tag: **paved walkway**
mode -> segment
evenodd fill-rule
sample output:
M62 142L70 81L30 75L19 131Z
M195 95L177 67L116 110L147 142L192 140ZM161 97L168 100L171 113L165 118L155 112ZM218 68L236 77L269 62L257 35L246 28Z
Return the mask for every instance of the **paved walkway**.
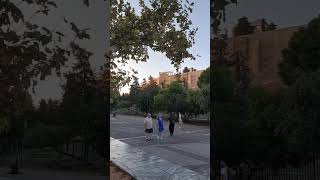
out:
M111 146L110 150L111 156L111 161L118 165L121 168L138 180L147 180L151 179L156 180L205 180L210 178L201 175L194 171L190 170L166 160L159 157L146 152L138 148L133 147L116 139L110 138L110 142Z
M106 180L107 178L108 177L96 174L79 172L61 171L56 170L36 169L23 169L23 174L17 175L11 175L6 173L8 172L7 168L0 168L1 173L0 176L0 180Z
M166 132L166 138L164 141L160 142L156 140L147 142L144 140L143 123L144 117L132 116L117 115L115 118L111 116L111 137L134 147L137 147L142 150L156 156L180 166L191 170L208 177L210 168L209 164L210 160L210 130L209 126L200 126L185 124L183 128L179 130L178 123L176 123L175 133L173 137L169 136L169 132ZM165 128L168 129L168 123L169 122L165 121ZM156 134L154 134L154 138L156 138Z
M61 155L58 159L58 154L51 148L45 148L43 149L24 149L23 161L20 165L20 170L23 174L13 175L7 173L11 170L10 169L7 162L0 166L0 180L6 180L10 179L15 180L89 180L106 180L107 178L102 162L92 162L91 166L84 162L73 159L70 157Z

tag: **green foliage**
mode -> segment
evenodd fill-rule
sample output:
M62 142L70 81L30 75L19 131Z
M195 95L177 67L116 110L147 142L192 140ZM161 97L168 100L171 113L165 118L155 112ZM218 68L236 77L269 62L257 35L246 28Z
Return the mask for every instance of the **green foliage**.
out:
M113 54L115 60L120 58L122 63L124 63L129 59L140 61L146 61L148 58L148 54L147 49L150 48L155 51L164 53L172 62L177 67L185 59L189 58L194 59L194 57L188 50L194 43L194 37L197 30L191 27L192 23L188 16L192 11L194 4L193 2L175 0L171 1L160 0L156 1L150 1L150 5L148 5L142 0L139 1L141 9L141 14L137 15L129 2L113 0L112 3L112 11L111 34L110 38L111 46L117 47L118 51Z
M225 160L228 165L237 165L244 159L249 159L250 153L250 149L248 149L248 131L246 127L244 122L246 118L246 113L247 111L245 103L238 99L238 100L226 102L222 102L214 101L213 106L213 110L214 128L216 157L220 159Z
M174 81L166 88L160 90L158 94L154 97L154 105L157 109L158 110L164 110L168 112L185 112L187 103L187 90L183 85L183 84L176 81Z
M252 150L252 154L251 159L272 164L272 167L280 166L285 164L285 156L288 152L286 138L285 140L283 129L279 129L279 125L283 118L283 114L285 111L285 109L280 109L282 101L276 94L271 94L267 91L261 87L254 87L249 89L248 96L248 120L246 121L246 125L250 133L250 149Z
M209 67L204 71L202 72L198 80L197 84L199 88L200 88L205 85L209 85L210 83L210 67Z
M129 1L117 0L111 0L111 13L110 46L112 47L110 67L111 83L111 89L116 89L129 83L131 79L130 76L131 72L127 70L121 69L120 64L125 65L131 60L138 62L147 61L149 57L148 50L164 53L174 66L178 69L180 64L186 59L195 59L194 55L190 52L190 49L194 43L197 28L193 28L190 18L190 14L192 13L194 2L176 0L170 1L162 0L152 1L146 2L142 0L139 1L139 8L141 8L141 13L138 14L132 6ZM137 72L132 70L135 75Z
M43 123L47 125L61 125L63 124L63 120L61 117L61 105L59 101L50 99L48 100L41 99L37 111L35 112L36 116L33 118L36 118L31 120Z
M297 79L305 74L311 73L319 70L320 66L320 55L318 52L320 48L320 42L319 44L320 38L320 16L311 21L306 28L301 29L293 35L289 42L288 48L282 51L282 56L283 60L279 65L279 73L283 80L287 85L292 85Z
M200 90L194 90L188 89L187 92L187 98L185 104L182 106L186 109L183 111L181 111L181 113L185 113L190 116L191 115L197 115L206 111L205 106L203 101L204 101L203 97L200 95L202 95ZM190 117L186 117L187 119Z
M4 114L0 114L0 134L3 135L1 134L6 134L8 133L10 129L10 125L9 123L8 116L7 118Z
M237 4L237 0L210 0L211 23L211 27L214 34L218 33L219 29L219 27L224 20L225 22L226 13L225 11L227 6L231 4Z
M154 96L159 93L160 88L156 83L154 79L150 76L149 78L149 82L147 84L146 80L145 83L144 81L141 87L140 92L137 97L137 104L139 109L143 112L153 112L154 108Z
M199 101L200 110L202 113L206 113L209 112L210 94L210 67L203 72L202 73L199 78L197 84L200 89L199 92L199 97L198 95Z
M320 113L319 99L320 101L320 79L319 75L320 75L319 71L303 76L299 78L296 82L290 89L292 94L290 95L291 101L291 106L295 108L295 111L299 112L299 117L300 121L298 121L298 127L295 132L296 134L297 140L302 148L303 152L310 148L316 151L320 148L316 142L319 140L320 136L319 130L320 128L319 119Z
M200 109L202 113L206 113L209 112L210 102L211 104L210 99L210 84L203 84L200 89L199 92Z
M51 146L54 147L61 144L65 143L67 132L66 129L60 126L50 126L39 123L34 127L30 129L26 132L26 135L24 141L25 146L35 148L39 148Z
M64 93L62 103L62 112L65 122L67 122L67 126L72 134L73 135L87 135L94 130L95 124L99 122L104 120L105 116L105 106L106 102L104 98L103 92L99 88L98 84L92 71L88 60L80 59L74 66L72 72L66 74L67 81L64 87Z
M31 7L36 10L31 13L31 17L40 16L47 16L50 11L59 8L55 2L50 0L32 1L22 1L18 3L9 1L0 1L0 8L1 12L0 21L0 70L1 74L0 83L0 114L5 114L7 120L11 126L10 130L15 132L10 133L15 136L22 136L20 130L23 131L23 118L26 113L32 109L32 101L28 91L30 87L34 87L37 83L39 79L43 80L55 70L56 74L60 76L60 69L73 54L71 48L77 44L65 38L63 33L61 33L57 27L51 29L42 25L33 23L29 17L28 21L25 17L27 13L20 7ZM61 22L66 26L71 26L70 30L73 30L75 36L72 41L91 37L87 33L87 29L78 28L76 24L66 20ZM69 43L71 46L64 46ZM20 6L21 2L24 5ZM16 124L20 127L15 127Z
M134 80L130 87L130 96L135 97L140 93L140 85L138 81L138 78L136 77L134 77ZM132 99L135 100L137 99Z
M211 75L212 91L214 101L227 101L233 98L234 94L235 86L235 82L233 77L231 71L226 68L227 67L215 66L217 67L212 67Z

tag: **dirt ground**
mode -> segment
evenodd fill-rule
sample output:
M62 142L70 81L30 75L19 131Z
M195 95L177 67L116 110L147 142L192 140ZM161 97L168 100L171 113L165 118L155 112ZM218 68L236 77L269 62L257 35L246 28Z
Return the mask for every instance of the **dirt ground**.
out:
M114 180L136 180L132 177L127 173L114 164L112 162L110 165L110 174L111 178L109 179Z

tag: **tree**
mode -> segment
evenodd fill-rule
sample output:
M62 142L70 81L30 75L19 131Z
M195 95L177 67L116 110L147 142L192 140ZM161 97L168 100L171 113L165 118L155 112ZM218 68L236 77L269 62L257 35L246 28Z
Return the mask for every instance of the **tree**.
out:
M211 23L211 27L214 34L217 34L219 30L219 26L222 24L220 23L226 20L226 13L225 11L227 6L231 4L237 4L237 0L212 0L210 1Z
M302 28L297 32L293 35L289 42L288 47L282 51L282 60L279 66L279 73L281 77L285 84L290 85L294 84L296 80L300 77L304 76L306 74L318 71L320 67L320 54L315 52L318 52L320 48L320 44L318 43L320 40L320 28L319 30L320 22L320 16L307 23L309 24L306 28Z
M188 67L184 67L183 72L184 73L190 72L190 69Z
M211 80L212 86L212 92L214 100L215 101L227 101L233 98L234 96L235 87L235 83L234 79L230 70L229 70L225 67L221 67L217 66L212 68Z
M210 67L208 67L200 76L198 80L197 84L200 90L199 91L200 95L199 98L200 104L200 108L203 113L205 113L209 112L210 96Z
M281 105L284 98L279 98L281 94L272 94L267 91L261 87L253 87L249 89L248 96L248 119L245 123L250 134L250 139L248 139L250 145L251 153L250 158L257 161L257 163L263 162L271 167L275 168L279 168L286 165L288 159L287 155L289 154L287 140L285 134L285 129L281 125L283 124L283 120L287 116L283 116L289 111L282 106Z
M221 35L221 30L220 26L222 22L226 20L226 7L231 4L237 4L237 0L210 0L210 9L211 31L213 34L213 36L211 36L211 48L210 46L211 52L211 64L219 62L224 62L223 60L224 56L223 56L226 51L226 44L224 40L227 36L222 36L225 38L219 38L219 35ZM213 151L214 153L210 155L210 159L213 161L217 159L216 152L217 154L216 131L216 130L211 134L213 134L213 138L210 138L210 144L214 147ZM211 173L211 178L213 179L215 178L213 174L218 170L213 166L211 166L211 171L214 173ZM213 104L209 107L211 107L210 112L210 117L213 117L214 108L214 104ZM213 120L213 122L209 124L211 129L216 129L215 125L216 124ZM213 97L213 93L211 90L210 92L210 102L214 101ZM211 71L210 76L211 77L212 77L213 71ZM216 59L215 61L215 57L219 57Z
M182 107L186 108L185 112L184 112L187 116L186 115L185 120L189 120L189 118L193 115L197 115L201 113L209 111L207 106L206 108L204 103L206 103L204 99L204 97L201 91L199 90L197 90L187 89L187 100L183 103L187 103Z
M144 77L141 85L141 88L144 89L146 88L148 84L146 79Z
M246 35L254 33L254 28L255 27L251 26L250 22L249 22L247 17L241 17L243 18L239 18L238 21L237 25L233 28L233 34L236 38L236 36Z
M154 107L155 107L160 111L174 112L177 114L178 112L183 113L187 112L188 108L191 108L187 106L189 106L187 88L183 86L183 84L177 81L174 81L166 88L161 89L158 94L154 97Z
M103 149L100 149L101 141L106 141L101 139L101 134L105 132L104 126L106 114L105 113L106 106L106 102L104 98L104 94L103 89L99 89L99 85L97 80L90 66L90 64L86 55L89 55L88 52L83 49L74 49L79 56L77 58L78 62L73 65L72 71L65 75L67 80L65 85L63 87L64 91L62 103L62 112L64 119L66 123L65 125L68 129L68 135L67 140L75 136L80 136L84 138L85 148L85 158L87 158L88 148L89 144L93 145L99 153L104 154Z
M61 22L70 27L70 30L75 34L71 41L64 37L57 25L56 28L50 29L42 25L33 23L30 19L26 19L26 12L16 2L8 1L1 1L0 8L3 13L1 14L0 29L0 71L2 75L0 79L0 112L9 123L17 121L23 113L24 104L28 95L28 91L30 87L34 87L39 80L43 80L55 70L56 74L60 76L60 69L68 59L73 55L70 51L71 44L75 44L76 40L82 39L84 40L91 37L87 33L87 29L78 28L75 23L65 18ZM22 4L35 10L31 16L45 16L49 15L50 11L59 7L54 1L46 0L41 1L21 1Z
M319 121L320 111L319 105L320 95L319 96L320 88L320 71L309 73L297 79L294 85L289 88L290 107L292 107L298 115L296 115L299 119L295 121L286 122L291 129L291 136L295 138L296 148L299 153L301 159L306 160L311 157L314 158L314 153L318 151L320 147L317 142L319 141L320 137L319 129L320 129Z
M134 97L138 95L140 91L140 85L138 81L138 78L136 77L134 77L134 80L130 87L130 93L129 94Z
M210 67L209 67L204 71L202 72L198 80L197 84L200 89L203 85L210 84Z
M219 31L217 35L211 40L210 49L211 47L211 55L210 59L212 64L221 65L226 65L227 61L227 54L228 56L227 47L228 45L226 41L227 37L227 33L222 33Z
M156 87L157 85L157 83L155 79L151 76L149 76L148 81L149 81L148 84L150 87Z
M144 81L142 85L142 87L139 94L138 95L138 106L142 112L153 112L154 110L154 96L159 92L160 88L156 83L152 77L150 75L149 80L149 84L144 78Z
M174 66L178 69L179 65L186 59L196 59L190 52L190 48L194 43L194 38L198 28L192 28L192 22L188 16L192 13L194 2L176 0L170 1L159 0L157 1L150 0L148 4L144 1L139 1L139 5L141 9L141 14L136 13L136 12L129 2L113 0L111 5L111 15L110 44L113 49L111 56L111 60L110 64L111 76L120 76L125 79L124 77L130 74L127 70L125 74L120 74L116 73L122 68L118 64L126 65L131 60L138 62L145 61L149 58L148 53L148 49L159 52L164 53Z

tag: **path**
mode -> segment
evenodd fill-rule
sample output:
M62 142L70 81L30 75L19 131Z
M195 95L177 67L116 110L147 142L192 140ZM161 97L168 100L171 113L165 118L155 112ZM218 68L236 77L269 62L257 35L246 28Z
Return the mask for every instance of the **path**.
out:
M209 172L209 168L210 146L209 142L210 140L210 130L209 126L200 126L185 124L183 130L178 128L178 123L176 123L175 133L173 137L168 136L168 132L166 132L167 136L166 142L161 144L156 140L150 142L146 142L144 138L143 125L143 117L133 116L118 115L115 117L111 117L111 137L126 143L133 146L138 147L143 150L150 153L158 156L169 161L204 175L208 176ZM165 121L165 126L167 130L168 124L169 122Z

